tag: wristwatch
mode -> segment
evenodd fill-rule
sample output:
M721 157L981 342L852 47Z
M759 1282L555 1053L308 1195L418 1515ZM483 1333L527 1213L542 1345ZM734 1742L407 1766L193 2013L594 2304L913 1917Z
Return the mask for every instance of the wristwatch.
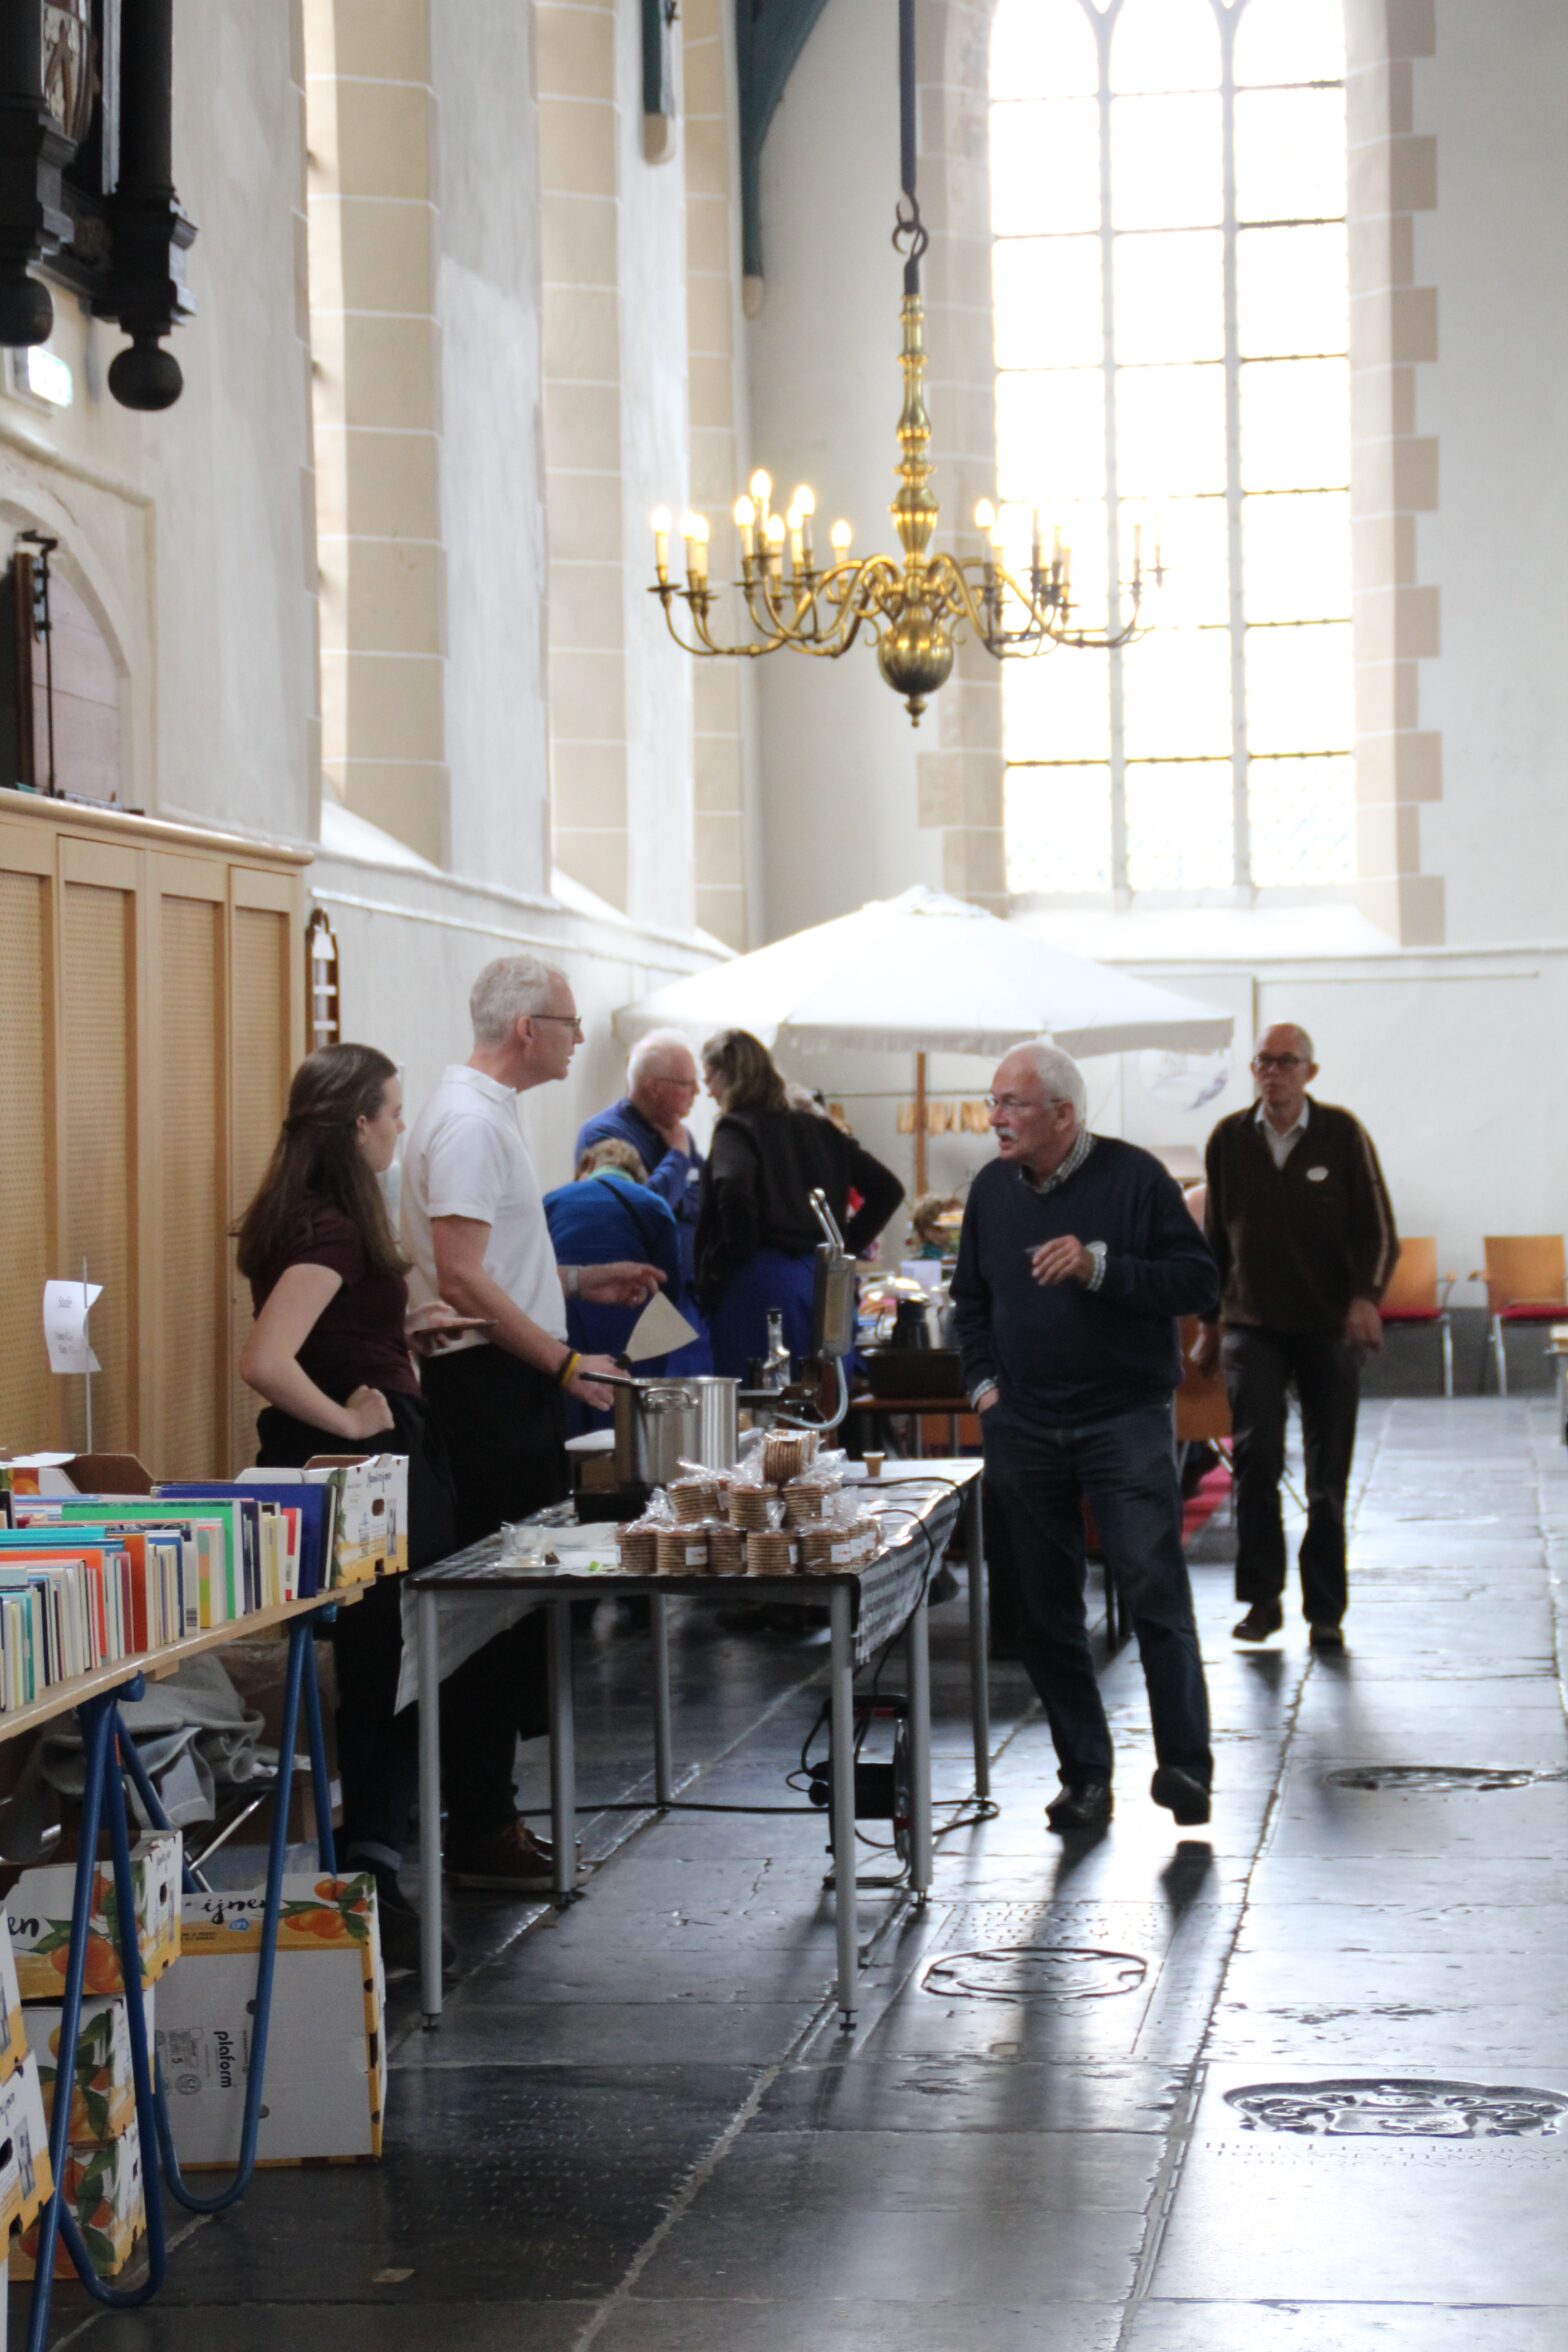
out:
M1098 1291L1104 1282L1108 1245L1102 1241L1094 1241L1085 1245L1087 1253L1093 1261L1092 1269L1084 1286L1091 1292Z

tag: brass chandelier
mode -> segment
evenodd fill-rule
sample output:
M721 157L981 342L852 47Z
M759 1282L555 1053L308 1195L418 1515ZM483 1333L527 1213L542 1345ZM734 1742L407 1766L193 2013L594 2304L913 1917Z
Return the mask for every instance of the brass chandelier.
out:
M1076 623L1070 591L1071 553L1056 533L1047 557L1036 512L1026 582L1007 569L997 507L983 498L974 511L984 550L978 559L931 551L940 507L931 486L930 423L924 395L925 358L921 262L929 243L916 196L914 0L898 0L902 191L891 241L903 257L899 490L889 507L903 554L851 558L852 526L838 519L830 529L831 560L821 568L814 545L815 494L799 485L782 515L772 506L773 479L760 468L733 507L741 560L737 589L755 636L727 644L714 632L718 592L709 582L709 519L698 511L682 516L685 584L670 574L673 517L667 507L654 509L655 594L675 642L693 656L758 658L783 648L836 660L861 637L875 648L880 671L918 725L928 699L948 680L958 642L967 630L997 659L1032 658L1056 646L1113 651L1137 637L1146 578L1159 587L1164 576L1159 548L1146 576L1136 533L1131 580L1117 585L1105 628L1089 630Z

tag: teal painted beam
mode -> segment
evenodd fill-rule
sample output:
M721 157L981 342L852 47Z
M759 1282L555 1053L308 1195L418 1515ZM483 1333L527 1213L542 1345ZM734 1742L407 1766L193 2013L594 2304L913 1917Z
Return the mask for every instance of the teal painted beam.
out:
M796 62L828 0L735 0L740 108L740 148L743 270L747 278L763 276L760 174L761 155L767 132Z

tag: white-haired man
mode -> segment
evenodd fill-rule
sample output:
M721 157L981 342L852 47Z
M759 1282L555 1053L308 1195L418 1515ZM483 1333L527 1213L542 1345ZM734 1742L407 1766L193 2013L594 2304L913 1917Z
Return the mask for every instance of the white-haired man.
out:
M967 1387L981 1418L987 1489L1001 1515L1020 1586L1020 1652L1049 1719L1062 1785L1045 1814L1056 1831L1098 1829L1112 1817L1113 1749L1086 1630L1083 1502L1090 1504L1111 1571L1135 1630L1147 1687L1157 1764L1150 1793L1185 1826L1209 1820L1212 1770L1208 1704L1184 1554L1170 1402L1180 1376L1176 1318L1211 1310L1219 1288L1212 1258L1173 1180L1148 1152L1088 1130L1082 1074L1067 1054L1041 1040L1012 1050L996 1068L989 1112L999 1157L976 1175L965 1210L953 1295Z
M470 996L474 1048L467 1063L448 1066L408 1133L400 1219L414 1302L440 1299L475 1324L428 1356L422 1385L451 1457L460 1546L559 1499L565 1490L564 1405L567 1394L600 1409L613 1400L598 1376L615 1369L611 1359L574 1352L566 1339L566 1296L630 1305L643 1303L665 1279L655 1266L630 1261L579 1268L557 1265L536 1175L517 1118L519 1094L565 1077L582 1031L569 981L533 955L495 958L480 974ZM443 1715L443 1766L449 1822L447 1866L457 1883L526 1891L549 1885L548 1854L518 1818L514 1788L515 1740L542 1730L543 1658L536 1617L497 1637L456 1673Z
M1372 1141L1352 1113L1314 1100L1307 1091L1318 1067L1311 1037L1298 1025L1281 1022L1260 1035L1251 1061L1258 1102L1219 1121L1206 1146L1206 1230L1223 1278L1217 1317L1207 1319L1192 1358L1200 1370L1222 1360L1232 1417L1237 1485L1236 1597L1247 1606L1233 1637L1250 1642L1265 1640L1282 1628L1287 1558L1279 1492L1284 1467L1287 1391L1294 1383L1302 1415L1308 1518L1299 1553L1303 1608L1313 1648L1338 1652L1347 1598L1346 1499L1357 1423L1361 1356L1381 1345L1380 1301L1399 1254L1393 1213Z
M633 1145L647 1172L646 1185L666 1202L676 1218L681 1262L681 1311L699 1328L698 1340L667 1358L661 1369L672 1372L712 1372L712 1350L695 1296L695 1240L704 1159L686 1123L699 1090L698 1068L691 1045L677 1030L665 1028L652 1031L634 1043L628 1058L626 1095L583 1123L576 1141L577 1162L597 1144L612 1137Z

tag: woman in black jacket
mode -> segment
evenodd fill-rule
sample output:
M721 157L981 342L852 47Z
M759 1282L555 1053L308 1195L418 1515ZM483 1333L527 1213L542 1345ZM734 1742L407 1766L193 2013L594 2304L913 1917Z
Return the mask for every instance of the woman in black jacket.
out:
M853 1255L861 1254L889 1222L903 1197L903 1186L891 1172L825 1116L788 1108L783 1080L762 1042L744 1030L727 1030L710 1039L702 1051L706 1083L720 1111L704 1173L696 1243L696 1277L700 1302L708 1315L717 1373L744 1377L749 1361L767 1354L767 1313L782 1311L785 1343L796 1359L809 1355L815 1248L822 1237L810 1204L811 1191L821 1189Z

